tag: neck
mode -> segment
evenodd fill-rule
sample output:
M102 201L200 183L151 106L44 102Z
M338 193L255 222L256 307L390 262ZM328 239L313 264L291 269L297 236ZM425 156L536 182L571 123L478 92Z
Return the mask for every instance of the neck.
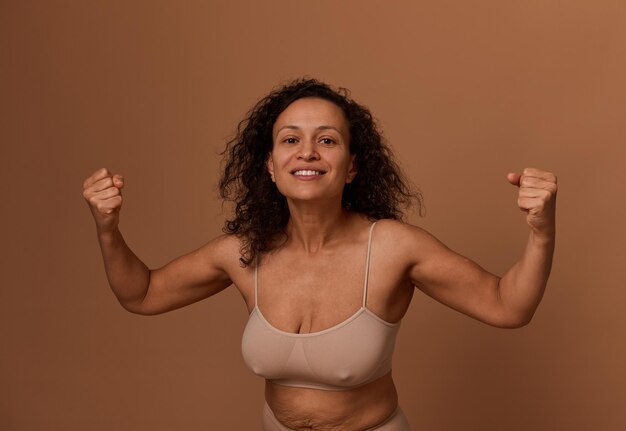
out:
M287 227L287 231L289 238L289 242L303 249L308 253L315 253L329 244L345 231L346 226L350 217L350 213L339 205L333 205L329 207L309 202L300 203L294 202L289 202L290 218Z

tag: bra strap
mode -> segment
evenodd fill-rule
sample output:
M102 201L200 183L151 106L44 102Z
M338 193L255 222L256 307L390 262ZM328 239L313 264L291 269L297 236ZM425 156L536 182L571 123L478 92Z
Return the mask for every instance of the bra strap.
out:
M255 301L255 303L254 304L256 308L258 301L258 255L255 260L255 265L254 282L254 286L255 292L254 290L255 296L254 295Z
M369 272L370 256L371 246L372 234L376 221L371 224L369 232L367 251L367 255L365 269L365 280L364 285L363 304L363 308L366 308L367 293Z

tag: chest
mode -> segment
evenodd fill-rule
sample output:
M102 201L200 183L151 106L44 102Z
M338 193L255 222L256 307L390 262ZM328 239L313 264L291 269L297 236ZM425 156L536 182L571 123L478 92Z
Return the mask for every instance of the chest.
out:
M248 307L248 311L252 312L256 306L271 325L280 330L293 333L309 333L325 330L341 323L348 319L362 308L366 308L384 320L392 322L399 321L407 310L414 289L401 278L397 270L383 271L387 264L384 255L372 251L368 262L366 250L361 247L348 248L307 257L293 253L277 254L269 257L255 270L251 271L252 279L243 295Z
M269 259L255 270L255 296L251 313L242 338L242 350L245 362L255 373L282 385L321 389L350 388L375 380L390 371L392 354L399 323L386 321L388 312L383 319L366 307L370 290L369 275L372 259L357 259L349 253L329 255L304 261L291 258L294 253L283 260ZM394 303L392 284L388 284L385 289L378 289L374 303Z

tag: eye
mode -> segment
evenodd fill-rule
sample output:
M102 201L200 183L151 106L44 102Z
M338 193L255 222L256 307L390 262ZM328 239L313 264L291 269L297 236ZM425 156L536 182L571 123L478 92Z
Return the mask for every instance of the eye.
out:
M320 139L322 140L319 141L324 144L331 144L335 143L335 140L331 138L326 138L328 137Z
M297 139L293 137L288 137L284 139L283 140L284 143L293 144L297 142Z

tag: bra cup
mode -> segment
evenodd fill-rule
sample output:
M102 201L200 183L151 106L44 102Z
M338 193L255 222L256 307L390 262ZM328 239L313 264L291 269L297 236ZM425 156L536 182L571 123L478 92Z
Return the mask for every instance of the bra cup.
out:
M311 370L317 377L315 382L331 386L344 387L349 387L361 385L377 378L387 373L391 368L391 356L394 348L397 331L397 327L390 327L377 322L364 308L361 314L353 321L337 330L318 337L311 337L303 340L303 348Z
M331 329L309 334L289 334L272 327L256 309L251 314L242 339L242 351L244 362L256 374L270 380L275 380L287 385L339 390L362 385L387 373L391 368L391 360L399 324L390 324L375 316L365 309L361 309L357 314Z
M256 374L269 379L274 378L271 376L280 376L284 370L295 344L295 339L286 338L275 332L270 330L259 316L255 314L259 312L255 309L251 315L245 328L242 339L242 353L245 364Z

